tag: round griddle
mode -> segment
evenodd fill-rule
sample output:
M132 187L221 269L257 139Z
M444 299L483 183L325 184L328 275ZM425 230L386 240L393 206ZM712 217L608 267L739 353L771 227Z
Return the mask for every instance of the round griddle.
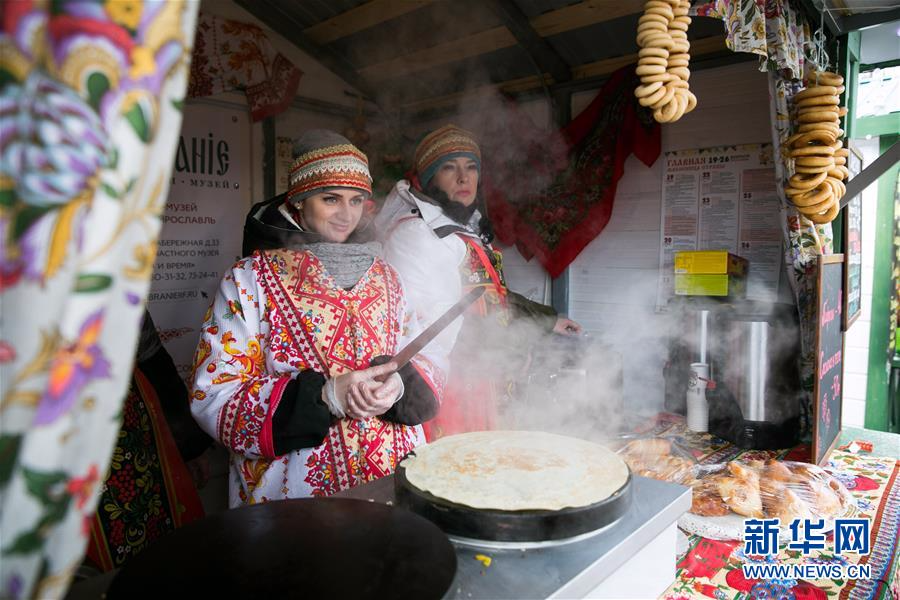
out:
M400 504L436 523L446 534L474 539L505 542L536 542L571 538L600 529L619 519L628 510L631 500L632 477L630 471L625 483L609 497L602 501L587 506L557 510L525 510L513 511L478 509L447 501L415 487L406 478L404 465L400 464L394 476L396 498Z
M433 523L402 509L360 500L342 499L299 499L272 502L221 512L188 525L164 537L129 561L114 579L108 593L109 598L225 597L270 598L306 597L311 598L440 598L447 591L456 572L456 555L448 539Z

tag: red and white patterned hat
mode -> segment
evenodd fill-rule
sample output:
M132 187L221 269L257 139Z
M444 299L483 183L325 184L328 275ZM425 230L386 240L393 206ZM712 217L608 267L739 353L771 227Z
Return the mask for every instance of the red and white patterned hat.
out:
M290 172L288 199L295 201L302 199L322 190L332 188L350 188L357 189L371 196L372 190L372 183L366 155L341 135L327 130L311 130L303 134L294 144L294 153L295 159Z
M477 164L480 172L481 160L481 153L474 134L455 125L448 124L426 135L419 144L415 152L415 167L420 184L425 187L443 162L452 158L465 157L473 159Z

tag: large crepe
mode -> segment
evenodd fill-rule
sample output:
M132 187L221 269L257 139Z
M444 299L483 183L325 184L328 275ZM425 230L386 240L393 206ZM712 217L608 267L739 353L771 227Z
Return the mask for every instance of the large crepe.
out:
M620 457L604 447L587 441L549 433L529 431L485 431L449 436L416 449L415 454L402 461L406 477L413 486L444 500L478 509L510 510L557 510L569 507L587 506L605 500L625 484L629 475L628 467Z

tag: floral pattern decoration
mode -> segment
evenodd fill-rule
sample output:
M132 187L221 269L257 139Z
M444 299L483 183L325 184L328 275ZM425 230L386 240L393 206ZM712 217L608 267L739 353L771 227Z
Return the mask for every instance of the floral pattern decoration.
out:
M733 51L760 55L760 71L781 71L787 77L796 79L802 77L808 45L811 39L809 27L801 13L792 7L787 0L715 0L695 4L691 10L691 15L721 18L725 25L726 45Z
M197 7L196 3L110 0L103 2L18 0L0 4L0 302L4 308L0 333L0 503L5 509L0 516L0 597L61 597L86 548L88 531L121 417L120 413L136 344L179 128Z
M782 598L821 600L836 598L853 598L870 599L890 597L890 591L900 581L900 461L890 457L864 456L835 450L825 468L847 487L856 502L856 518L871 518L871 554L865 558L851 552L837 557L827 543L825 550L815 550L808 556L783 547L775 557L748 556L744 553L742 544L736 541L718 541L690 535L687 550L676 565L676 581L660 596L665 600L681 600L708 598L731 600ZM674 439L683 447L687 448L701 464L721 463L731 460L765 460L771 458L786 460L809 460L809 446L772 451L744 451L708 433L695 433L687 430L682 418L663 417L644 433ZM741 566L751 562L769 562L783 564L868 564L872 570L872 579L851 581L839 580L749 580L744 577ZM891 436L888 443L896 445L896 436Z
M255 25L228 20L201 13L199 17L188 91L190 97L208 96L232 90L241 90L246 92L252 119L256 121L279 114L288 108L295 96L302 72L282 54L276 51L262 29Z

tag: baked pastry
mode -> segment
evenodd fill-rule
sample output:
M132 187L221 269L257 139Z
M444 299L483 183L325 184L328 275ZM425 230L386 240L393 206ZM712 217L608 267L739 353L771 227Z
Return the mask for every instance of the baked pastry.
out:
M692 504L690 512L702 516L724 516L732 512L728 506L717 493L694 494L692 500Z
M661 438L650 438L648 439L640 439L629 442L621 451L620 453L639 457L648 456L661 456L671 454L671 441Z
M791 489L782 485L776 494L763 493L763 500L765 512L765 516L769 518L779 518L782 524L786 524L796 519L802 519L811 517L808 503Z
M788 138L784 145L783 155L793 160L794 172L784 189L786 195L799 213L814 223L819 224L829 223L836 217L840 209L840 201L847 189L843 182L850 176L846 166L849 150L843 147L843 132L840 128L840 119L847 114L847 109L840 106L840 95L844 90L843 77L836 73L818 72L809 79L807 88L793 96L797 132Z
M697 98L689 89L689 55L690 44L686 33L691 22L689 0L646 0L643 13L638 22L636 41L639 47L638 62L635 72L641 79L641 85L637 86L634 93L640 105L651 108L655 120L661 123L676 121L696 107Z
M630 472L621 457L604 447L584 440L537 431L494 431L471 432L449 436L419 447L402 462L409 484L438 498L472 508L509 511L524 510L560 510L565 508L588 506L606 499L626 485Z
M747 517L779 518L784 527L795 519L818 518L829 518L841 514L845 508L847 495L841 483L817 466L803 463L752 460L744 463L733 461L726 464L700 467L705 473L693 486L692 513L704 516L723 516L732 512Z
M725 516L732 511L722 498L718 489L718 480L723 477L711 477L698 482L693 487L692 504L690 512L702 516Z
M695 480L692 474L694 463L688 459L671 455L671 441L664 439L658 438L633 440L620 450L620 455L633 472L641 476L688 485L692 485Z
M749 517L762 517L763 514L759 483L759 478L756 472L733 461L727 464L731 476L719 478L717 486L720 496L732 511L738 514Z
M839 514L843 508L841 500L838 494L827 482L817 479L811 479L806 484L809 498L808 499L811 510L816 517L830 517Z
M785 482L792 481L794 477L794 473L782 462L775 460L770 460L765 463L765 468L763 472L763 478L771 480Z

